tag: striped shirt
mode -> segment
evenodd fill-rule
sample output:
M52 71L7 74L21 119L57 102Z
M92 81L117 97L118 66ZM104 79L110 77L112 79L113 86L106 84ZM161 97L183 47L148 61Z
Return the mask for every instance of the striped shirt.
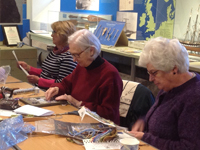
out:
M42 71L40 75L41 78L48 79L55 79L55 81L56 83L61 82L63 78L72 73L72 72L76 67L77 63L75 62L73 62L73 58L69 52L68 51L60 54L55 54L52 50L42 64Z

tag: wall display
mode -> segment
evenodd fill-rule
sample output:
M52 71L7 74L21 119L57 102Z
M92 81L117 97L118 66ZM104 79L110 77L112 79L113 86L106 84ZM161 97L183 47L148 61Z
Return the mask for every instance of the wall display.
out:
M174 21L175 15L175 8L176 0L159 0L149 1L144 0L146 1L140 1L141 3L134 4L134 11L137 12L138 12L138 17L137 36L136 40L147 40L153 37L157 37L160 36L168 38L172 38L173 36ZM183 17L182 13L180 13L182 17L181 19L181 21ZM179 0L181 1L183 0Z
M174 33L174 37L178 39L188 50L188 52L190 55L199 56L200 52L200 21L199 17L200 13L200 4L199 0L194 0L190 2L185 0L177 0L175 18Z
M98 25L95 31L94 32L94 33L98 38L100 40L101 44L111 46L115 46L117 43L119 39L122 34L123 29L125 25L125 22L113 21L101 20ZM128 40L127 39L126 35L123 39L126 40L124 39ZM124 35L124 32L123 33Z
M119 0L119 10L122 11L130 10L134 10L134 0Z
M13 24L14 25L18 24L22 24L23 19L22 18L22 7L23 1L21 0L0 0L0 25L9 25Z
M90 10L99 11L99 0L76 0L76 9L86 10Z
M67 20L73 22L71 23L75 24L78 29L82 29L84 28L89 29L92 33L96 29L97 25L99 22L99 21L104 20L110 20L112 19L112 15L98 15L100 14L96 15L90 14L78 13L64 12L60 12L59 16L59 20L64 21L62 20Z
M117 12L117 21L125 22L125 26L124 29L123 29L126 35L129 39L136 39L137 23L138 14L137 13L129 12Z
M5 38L5 44L9 46L13 46L18 44L17 43L21 41L19 34L17 25L13 26L15 25L4 25L2 26Z
M179 40L186 48L187 49L189 50L198 52L198 56L199 55L200 49L200 25L198 24L199 20L198 20L200 9L200 3L199 6L197 10L196 15L194 25L191 21L192 12L192 8L191 11L189 19L187 26L187 29L184 35L185 35L184 39L183 40ZM191 28L192 27L194 28ZM195 54L196 56L196 53Z

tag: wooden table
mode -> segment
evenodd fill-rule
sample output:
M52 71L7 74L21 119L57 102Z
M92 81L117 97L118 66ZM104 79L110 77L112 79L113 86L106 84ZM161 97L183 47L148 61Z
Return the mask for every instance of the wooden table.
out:
M13 83L7 82L9 83L4 84L4 86L12 89L15 88L25 89L26 88L33 88L34 86L26 82L22 82L16 83L15 82ZM15 95L13 95L13 98L17 98L24 97L24 98L31 97L39 97L44 96L44 94L45 92L41 90L40 90L38 94L34 94L34 91L32 91L24 93L22 92L23 93L19 93ZM0 86L2 86L1 84Z
M12 76L8 76L6 82L6 84L11 83L17 83L22 82L22 81Z
M18 144L17 145L23 150L66 150L85 150L84 146L69 142L66 139L66 137L58 135L39 134L34 134L36 135L29 135L28 139ZM56 119L58 120L66 122L81 123L97 123L97 121L92 118L86 115L82 122L79 116L66 115L62 115L64 116L60 119ZM60 106L54 106L42 107L51 110L57 113L63 113L67 111L72 111L77 110L76 108L70 105L64 106L58 105ZM140 143L141 145L139 150L156 150L156 148L144 143L141 141ZM30 122L30 123L34 125L34 122Z
M26 140L22 142L17 144L18 147L23 150L72 150L85 150L84 146L75 144L75 143L68 142L64 136L57 135L43 134L38 133L36 134L30 134ZM71 115L63 115L62 118L56 120L65 121L63 122L83 123L97 123L97 121L92 118L88 116L83 117L85 118L81 122L81 118L79 116ZM44 107L42 108L48 109L54 111L55 114L62 113L76 110L78 109L70 105L55 105L57 106L52 106ZM5 84L6 87L13 88L29 88L34 87L30 84L25 82L18 82L20 83L13 82L15 83L11 83ZM155 150L157 149L147 144L145 144L141 141L142 142L140 143L145 145L140 146L140 150ZM21 93L23 94L18 94L13 96L14 98L19 97L30 97L30 93ZM37 95L31 95L31 97L45 96L44 95L44 91L39 91L41 92ZM15 81L13 77L9 77L7 81L8 82ZM35 122L29 122L30 124L35 125ZM25 105L24 104L20 102L21 105ZM4 117L3 117L1 118L6 118ZM12 148L8 149L11 150L11 149Z

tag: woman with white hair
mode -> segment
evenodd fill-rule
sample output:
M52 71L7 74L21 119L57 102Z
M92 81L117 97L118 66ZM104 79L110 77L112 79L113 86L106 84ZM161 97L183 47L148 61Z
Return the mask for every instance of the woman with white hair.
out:
M75 106L79 107L84 106L88 108L92 111L94 111L100 116L107 119L111 120L117 124L119 124L119 106L120 98L122 91L123 83L122 85L122 80L116 68L107 61L99 56L101 49L101 45L97 37L89 31L85 29L74 32L69 38L69 42L70 52L73 57L73 60L77 62L78 64L74 71L71 74L64 78L62 82L53 84L46 92L45 95L46 99L49 100L56 95L56 100L66 100Z
M139 64L144 67L146 67L149 75L149 80L153 82L160 90L156 98L156 101L147 114L144 121L139 119L132 128L131 132L135 137L140 139L160 149L165 150L200 150L200 131L199 133L200 125L200 75L193 72L189 72L189 62L187 50L181 45L177 39L172 39L172 40L160 37L149 40L146 44L142 52L139 60Z

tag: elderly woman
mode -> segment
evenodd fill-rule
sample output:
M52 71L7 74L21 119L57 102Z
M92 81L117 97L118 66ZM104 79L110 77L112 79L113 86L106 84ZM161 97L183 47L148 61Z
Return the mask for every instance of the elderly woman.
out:
M117 69L104 59L99 56L101 50L101 46L99 41L97 37L89 31L85 29L76 32L69 37L69 42L70 52L74 59L78 64L74 71L69 75L63 79L62 83L55 83L46 91L45 96L47 100L56 95L62 95L58 97L57 96L56 100L67 100L72 104L78 107L83 106L83 105L91 110L96 112L100 116L113 121L117 124L119 124L119 106L120 98L122 91L123 84L118 72Z
M26 76L29 82L37 85L40 87L45 88L49 88L51 84L61 82L64 77L68 75L73 71L76 66L76 62L73 62L73 58L70 53L69 51L68 36L69 36L75 32L76 28L73 24L73 23L66 21L56 21L58 22L54 22L51 26L53 30L52 33L53 43L56 45L54 49L49 54L42 64L41 69L37 68L35 68L22 61L19 61L18 64L22 66L24 69L28 71L30 75Z
M149 80L154 82L154 83L160 90L157 96L155 103L151 108L147 114L145 120L145 124L141 119L133 125L131 133L136 137L160 149L165 150L200 150L200 131L199 133L200 125L200 78L199 74L193 72L189 72L189 62L187 50L181 45L177 39L170 40L165 38L158 37L147 42L141 54L139 61L139 65L146 67L149 75Z

